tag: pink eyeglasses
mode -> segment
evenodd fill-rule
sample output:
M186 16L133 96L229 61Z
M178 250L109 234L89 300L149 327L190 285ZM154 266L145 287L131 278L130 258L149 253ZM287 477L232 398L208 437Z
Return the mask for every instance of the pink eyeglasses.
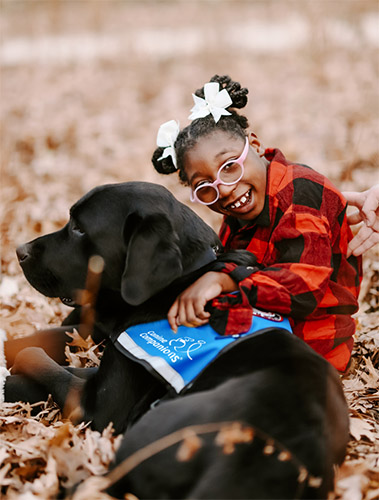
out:
M234 160L230 160L224 163L218 170L216 179L213 183L205 182L201 184L193 190L191 190L190 199L193 202L197 202L206 205L214 204L219 198L220 194L217 186L221 184L229 186L238 182L244 176L244 167L243 162L245 161L249 148L249 142L247 136L245 145L240 157Z

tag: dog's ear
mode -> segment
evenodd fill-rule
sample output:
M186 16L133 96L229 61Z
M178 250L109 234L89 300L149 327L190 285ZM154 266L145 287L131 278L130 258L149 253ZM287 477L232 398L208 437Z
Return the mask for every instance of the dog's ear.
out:
M136 212L128 216L124 228L124 237L126 248L126 261L121 283L121 294L124 300L132 305L139 305L164 288L181 275L183 270L182 263L182 255L179 245L179 238L168 216L160 213L143 217Z

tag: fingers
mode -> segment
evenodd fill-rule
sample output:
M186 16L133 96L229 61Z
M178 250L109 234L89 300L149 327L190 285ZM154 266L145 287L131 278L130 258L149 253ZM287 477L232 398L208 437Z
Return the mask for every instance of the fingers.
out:
M353 225L357 224L363 220L363 217L360 211L355 211L347 216L347 220L349 225Z
M374 228L379 231L379 212L378 208L379 204L379 198L373 195L369 195L364 203L362 208L362 212L366 219L366 224L370 227Z
M358 250L370 236L372 234L372 230L369 228L364 224L359 230L352 240L349 243L348 248L349 252L348 255L352 254L356 256L361 254L356 252L358 251Z
M187 297L180 301L179 305L178 316L177 320L178 324L193 324L197 325L206 323L208 321L210 314L204 310L206 303L204 298L194 297Z
M362 208L363 205L365 200L365 196L363 193L355 192L342 192L343 195L347 201L349 205L354 206L358 208Z
M168 321L171 329L176 333L179 325L195 327L196 326L200 326L208 322L210 314L204 310L205 305L205 301L194 298L194 299L183 297L181 294L175 301L171 307L168 314Z
M375 232L370 228L365 225L363 225L353 239L349 242L348 251L348 255L349 257L352 253L355 257L360 255L369 249L374 245L379 242L379 233Z
M349 253L353 253L354 256L359 256L374 246L375 244L379 243L379 234L374 232L373 232L369 238L368 238L360 245L351 252Z
M182 325L187 324L194 325L198 326L204 324L208 321L210 314L204 310L206 304L206 300L202 297L194 296L188 296L184 295L179 298L178 312L176 321L178 325Z
M169 310L167 318L171 329L172 329L176 334L178 325L177 322L177 318L179 303L179 298L177 298Z
M198 326L202 325L208 322L210 315L205 309L207 302L218 296L224 291L238 287L232 279L222 273L212 272L208 272L200 278L180 294L171 307L168 314L168 319L170 326L175 333L178 326L187 324Z
M353 192L344 192L343 194L350 205L355 206L359 209L361 220L364 220L367 226L372 228L376 231L379 231L379 184L361 193ZM348 217L349 223L354 224L359 222L359 215L356 213Z

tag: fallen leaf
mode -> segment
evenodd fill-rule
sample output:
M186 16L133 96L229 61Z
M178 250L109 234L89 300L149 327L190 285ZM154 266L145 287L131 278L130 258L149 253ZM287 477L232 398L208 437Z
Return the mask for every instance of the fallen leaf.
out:
M368 439L373 442L378 438L377 434L376 434L374 426L369 422L360 418L350 417L350 433L355 439L359 441L362 437L366 437Z
M223 427L216 436L215 440L215 444L223 448L223 454L230 454L234 452L236 444L247 443L252 442L254 438L254 429L250 427L244 426L240 422L235 422L231 424Z
M176 459L180 462L186 462L192 459L197 452L202 446L202 441L196 433L192 431L188 430L182 442L177 451L176 455Z

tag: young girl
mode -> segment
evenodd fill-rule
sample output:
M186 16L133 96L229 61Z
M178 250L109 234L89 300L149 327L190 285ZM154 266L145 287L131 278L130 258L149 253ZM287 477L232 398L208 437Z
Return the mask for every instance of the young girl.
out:
M353 256L347 258L348 244L352 236L346 217L346 202L342 195L325 177L306 166L292 163L277 149L264 149L254 133L248 133L248 120L235 111L246 106L248 90L228 77L215 75L205 87L195 92L190 124L181 131L175 121L166 122L160 129L157 140L158 148L151 159L157 171L166 175L178 170L180 180L191 188L191 201L204 204L214 211L225 215L219 236L225 249L247 249L257 257L257 267L244 267L228 263L218 272L206 273L176 299L169 312L168 319L174 331L181 324L201 325L208 321L210 314L204 309L209 300L218 309L234 308L236 302L289 316L294 333L327 359L340 371L344 371L349 362L353 345L354 321L350 314L356 313L361 271L360 260ZM239 321L229 313L227 321Z

